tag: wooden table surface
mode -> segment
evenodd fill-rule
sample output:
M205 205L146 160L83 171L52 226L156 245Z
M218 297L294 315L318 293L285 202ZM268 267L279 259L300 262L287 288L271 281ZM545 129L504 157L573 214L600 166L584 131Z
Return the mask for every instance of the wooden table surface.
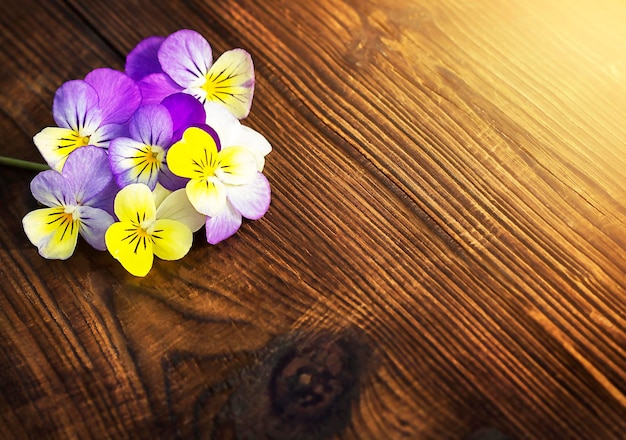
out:
M245 223L237 235L216 246L207 245L200 232L189 255L179 262L158 261L147 278L131 277L110 255L80 244L71 260L43 260L22 231L21 218L37 205L28 188L34 172L2 167L0 173L0 437L6 439L270 438L275 439L624 439L626 427L626 3L616 0L315 0L64 1L2 0L0 19L0 154L41 162L31 136L53 123L51 109L53 93L64 81L80 78L96 67L123 69L126 53L143 38L187 28L203 33L217 54L237 46L247 49L254 59L257 81L252 113L244 122L265 135L274 147L265 169L273 191L272 205L263 220Z

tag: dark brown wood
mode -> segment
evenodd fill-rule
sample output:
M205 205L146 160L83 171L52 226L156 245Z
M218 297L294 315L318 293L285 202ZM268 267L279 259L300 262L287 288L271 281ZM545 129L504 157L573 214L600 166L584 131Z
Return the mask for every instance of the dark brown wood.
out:
M274 147L265 168L273 190L272 208L262 220L245 224L237 235L215 247L204 244L200 233L189 255L179 262L158 261L148 278L134 278L108 255L81 245L69 261L48 261L39 256L22 231L21 218L36 205L28 186L35 173L0 167L0 430L3 438L322 438L365 439L400 438L623 439L626 432L626 61L626 5L612 0L526 1L325 0L269 1L66 1L4 0L0 20L0 154L39 161L31 136L52 122L51 105L54 92L65 80L81 78L95 67L123 68L125 54L143 38L189 27L203 33L218 54L235 46L249 50L255 63L257 83L252 111L245 123L265 134Z

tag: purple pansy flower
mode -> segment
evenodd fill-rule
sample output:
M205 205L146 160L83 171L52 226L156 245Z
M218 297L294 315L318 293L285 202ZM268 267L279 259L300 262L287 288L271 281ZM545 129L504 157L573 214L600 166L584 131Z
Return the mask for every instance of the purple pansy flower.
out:
M88 146L74 151L66 160L62 173L52 170L43 171L36 176L31 183L31 190L34 197L46 207L28 213L23 220L23 227L30 241L38 248L40 255L49 259L67 259L74 253L79 233L92 246L98 250L106 250L104 234L115 218L105 209L109 209L117 188L113 184L113 178L108 162L107 154L103 149L92 146Z
M58 127L46 127L34 137L33 141L48 164L54 170L61 171L68 155L78 148L88 145L106 148L111 140L126 132L124 125L141 103L140 89L131 78L121 72L102 67L91 72L82 80L68 81L57 90L53 103L53 117Z
M163 39L159 37L151 37L141 42L129 53L126 63L126 72L140 85L144 104L160 103L162 99L171 94L182 91L193 96L203 104L210 102L217 102L224 106L238 119L244 119L249 113L253 96L255 80L252 60L248 52L242 49L235 49L225 52L213 63L211 46L201 34L191 30L180 30Z

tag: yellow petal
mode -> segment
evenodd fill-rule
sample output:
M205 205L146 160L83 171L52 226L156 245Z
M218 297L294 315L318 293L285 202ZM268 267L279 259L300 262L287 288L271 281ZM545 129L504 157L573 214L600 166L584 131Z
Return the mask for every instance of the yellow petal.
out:
M117 259L128 272L135 276L142 277L146 275L150 270L153 264L154 255L153 252L153 243L151 237L146 233L142 231L130 222L116 222L107 231L105 235L105 240L107 248L113 257Z
M192 243L192 233L189 228L179 221L167 219L156 220L151 234L154 245L154 254L158 257L164 260L176 260L180 259L186 255L191 247Z
M215 174L223 183L234 185L242 185L248 183L253 180L256 176L258 168L258 162L254 153L243 147L234 146L225 148L218 153L218 162Z
M225 106L233 115L239 119L245 118L248 114L251 106L254 89L254 70L252 60L249 54L245 51L241 49L235 49L223 53L215 62L211 67L206 77L206 82L200 87L206 94L205 100L208 102L217 102Z
M158 209L161 204L172 192L161 185L161 184L157 183L153 191L152 190L155 201L155 205Z
M64 260L69 258L74 252L77 242L80 223L78 219L74 220L71 213L66 213L64 207L56 207L35 210L27 214L23 220L23 224L24 230L30 241L38 248L40 255L48 259L59 259Z
M210 216L214 216L220 213L226 205L226 190L223 184L215 177L211 177L204 180L192 180L187 183L186 188L186 193L190 202L199 213Z
M82 136L77 132L69 128L51 127L47 127L34 136L33 141L44 159L52 169L60 172L69 154L78 148L89 144L89 137Z
M120 190L116 196L114 204L114 210L116 215L120 221L129 222L133 222L137 225L141 224L147 227L154 222L156 215L155 198L147 185L139 183L135 183L124 187Z
M187 178L200 179L213 173L217 159L217 147L215 139L205 131L195 127L190 127L183 134L183 138L169 149L166 160L169 168L176 175Z

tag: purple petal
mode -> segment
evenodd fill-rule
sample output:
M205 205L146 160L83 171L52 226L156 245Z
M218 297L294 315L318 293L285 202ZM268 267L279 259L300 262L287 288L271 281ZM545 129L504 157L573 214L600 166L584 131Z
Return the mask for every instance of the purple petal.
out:
M125 67L125 71L128 76L135 81L138 81L149 74L162 72L161 66L158 60L158 51L165 38L158 36L152 36L143 40L127 55Z
M101 209L95 208L88 206L82 206L79 208L80 212L80 219L81 223L79 231L80 235L93 247L97 250L102 251L106 250L105 237L106 230L115 222L114 218L107 212Z
M112 215L114 214L114 200L116 196L120 189L115 180L116 179L111 179L110 183L90 202L90 206L96 208L102 209Z
M185 178L178 176L172 173L166 163L164 163L159 173L158 182L165 188L171 191L175 191L179 189L184 188L189 180Z
M142 104L159 104L163 99L172 94L180 92L183 89L175 83L166 73L154 73L142 78L137 84L140 89L142 97Z
M166 107L158 104L151 104L140 107L135 113L131 119L129 126L129 132L131 137L147 145L165 147L169 147L171 141L173 129L172 124L172 119Z
M183 131L190 126L197 124L204 124L206 119L206 114L203 105L191 95L184 93L175 93L162 100L161 105L165 106L169 112L171 116L173 124L173 132Z
M149 165L145 158L149 147L143 142L130 138L121 137L112 141L109 147L109 154L108 156L111 169L119 186L124 187L132 183L143 183L149 186L152 191L155 187L158 179L159 169Z
M200 79L204 79L212 63L212 52L211 47L204 37L195 31L189 30L180 30L168 36L162 44L158 53L158 57L163 70L166 73L179 85L183 88L191 86Z
M84 81L80 80L73 80L65 83L58 89L55 95L53 103L53 117L58 126L64 128L70 128L83 136L87 136L92 134L102 122L102 113L99 107L99 100L97 92L93 87Z
M63 175L70 184L76 199L79 204L90 205L110 183L113 177L109 164L108 155L103 149L92 146L88 146L79 148L70 154L63 168Z
M139 87L132 79L122 72L107 68L100 68L92 71L85 77L85 81L94 87L99 97L99 106L103 113L102 124L123 124L131 117L141 103L142 97Z
M30 187L32 193L35 199L44 205L50 207L75 205L76 201L70 185L58 171L48 170L39 173L31 182Z
M266 213L269 208L271 197L271 192L269 182L263 174L258 172L254 180L248 184L239 186L231 185L227 186L227 198L236 210L244 217L248 219L256 220L260 218Z
M242 216L234 209L229 202L226 207L218 216L212 217L207 217L206 224L205 223L207 243L216 244L225 239L233 235L240 227L242 223Z
M107 148L112 140L119 137L129 137L128 126L125 124L122 125L118 124L107 124L109 125L104 125L98 128L91 137L90 141L90 145L92 145L103 148Z

